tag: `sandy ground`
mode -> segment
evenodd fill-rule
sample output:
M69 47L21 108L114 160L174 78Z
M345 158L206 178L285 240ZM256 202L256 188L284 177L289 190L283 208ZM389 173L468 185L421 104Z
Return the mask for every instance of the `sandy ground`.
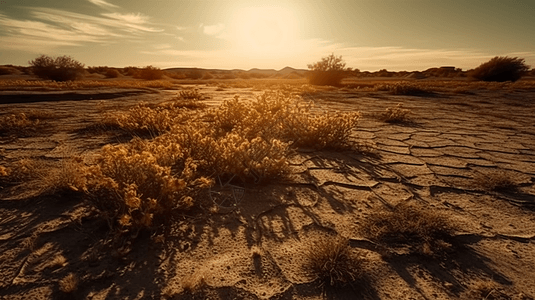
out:
M80 198L69 195L37 197L22 183L18 186L3 184L0 197L0 299L54 299L71 297L79 299L321 299L325 297L335 299L532 299L535 294L535 145L535 91L495 91L479 90L464 94L444 93L425 96L393 96L383 92L360 92L348 89L334 89L303 95L323 110L360 111L363 117L354 132L355 139L377 145L376 155L365 155L357 151L326 151L300 150L291 158L292 174L288 180L262 186L246 185L234 209L210 210L210 199L190 212L176 225L174 237L164 244L154 243L147 234L139 236L125 256L103 246L109 238L106 222L97 217ZM91 92L72 91L63 95L56 92L1 92L0 114L36 109L53 115L38 131L20 136L0 136L0 164L8 164L23 158L38 158L55 161L71 153L91 154L106 144L124 141L112 133L96 133L82 130L100 119L105 111L126 109L141 101L165 101L176 93L171 91L100 90ZM403 202L414 202L445 214L458 226L455 236L457 247L447 255L436 258L397 252L387 256L358 234L359 225L372 211ZM353 286L323 292L303 269L304 250L313 248L318 237L335 234L349 238L352 249L363 255L365 279ZM478 174L488 174L498 170L505 171L516 184L516 189L500 192L475 189ZM214 106L238 93L242 98L253 97L253 89L222 89L200 85L200 92L210 97L206 102ZM411 123L391 124L377 120L374 115L399 103L411 111ZM70 273L76 274L80 282L76 292L68 296L58 290L58 282ZM483 283L493 287L481 293Z

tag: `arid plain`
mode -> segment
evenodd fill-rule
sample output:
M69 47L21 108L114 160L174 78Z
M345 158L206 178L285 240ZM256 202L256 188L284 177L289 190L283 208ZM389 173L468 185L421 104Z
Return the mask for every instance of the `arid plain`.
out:
M31 83L18 85L0 81L0 120L24 113L32 126L8 127L0 133L0 165L6 170L0 181L0 299L324 299L534 299L535 290L535 82L529 77L514 83L485 83L462 80L386 80L368 78L345 82L343 87L313 87L301 79L273 80L247 80L149 81L124 87L102 78L90 84L59 85ZM131 110L143 101L150 107L174 103L198 115L238 96L240 101L252 101L268 90L279 90L314 105L314 113L360 112L358 123L350 132L352 147L337 149L306 147L293 147L287 158L288 174L266 183L232 177L216 178L214 184L198 194L192 207L182 213L164 235L159 229L145 230L117 238L116 224L110 224L111 216L104 216L83 191L50 188L49 177L71 167L67 162L74 157L89 165L105 145L127 143L133 135L121 128L106 125L110 117ZM376 240L367 226L380 226L368 221L388 212L397 213L396 207L412 206L409 222L423 216L422 223L436 215L452 228L437 240L420 239L402 232L395 238ZM358 260L358 277L334 288L321 284L308 267L315 251L324 251L325 241L343 237L351 256ZM198 96L194 99L186 99L191 92Z

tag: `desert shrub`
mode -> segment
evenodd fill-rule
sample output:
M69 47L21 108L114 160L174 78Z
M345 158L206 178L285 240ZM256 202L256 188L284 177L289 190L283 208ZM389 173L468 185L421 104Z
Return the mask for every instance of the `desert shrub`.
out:
M40 119L32 117L33 116L26 113L21 112L21 113L12 114L0 116L0 135L8 133L13 134L20 134L24 135L36 130L38 126L42 123Z
M84 74L84 65L81 63L68 56L53 57L42 55L29 62L30 65L34 74L39 77L44 79L48 79L56 81L71 81L79 79Z
M6 66L0 66L0 75L10 75L18 73L18 70L12 67Z
M135 77L139 71L139 68L137 67L130 66L122 69L122 74L126 76L131 76Z
M348 240L340 237L327 237L318 240L314 243L314 247L307 248L304 254L306 259L303 268L308 274L324 288L331 287L341 287L356 281L361 278L363 274L362 269L362 258L356 253L354 253L349 245Z
M191 207L194 203L195 192L211 185L211 181L203 177L197 176L196 165L192 160L183 156L181 147L177 144L161 145L137 139L133 141L125 145L107 145L102 149L96 165L90 166L85 169L87 176L86 184L83 188L93 196L93 201L100 210L112 219L111 225L117 223L122 229L128 231L150 228L169 220L175 211L182 211Z
M77 275L73 273L69 273L69 274L60 280L59 281L59 290L67 294L71 294L77 291L79 284L79 279Z
M402 104L398 103L395 107L392 107L386 108L385 112L382 113L377 116L380 120L389 123L402 123L409 122L410 120L409 113L410 115L410 110L402 108Z
M203 97L204 96L200 93L199 93L198 89L189 89L187 90L181 91L178 93L178 97L182 99L202 99Z
M529 70L529 66L525 64L524 59L516 57L503 57L497 56L482 64L470 72L470 77L478 80L487 81L495 81L499 82L510 81L517 81Z
M362 224L362 233L371 239L380 243L392 245L409 245L414 252L422 254L434 254L439 253L451 246L443 240L448 238L453 232L455 228L445 217L437 212L426 210L420 207L403 203L398 205L391 210L381 211L376 211L367 217Z
M515 181L515 176L512 174L502 170L500 171L496 171L485 174L479 173L474 176L474 182L476 188L484 191L504 191L513 190L517 187L517 183Z
M147 66L141 69L133 75L135 78L147 80L158 80L162 78L163 78L164 73L165 72L160 69L156 67L151 66Z
M329 56L325 57L320 61L313 64L309 64L308 67L310 70L308 77L310 84L315 85L325 85L336 86L340 85L342 79L346 77L351 72L351 68L345 68L345 62L343 62L342 57L336 57L333 53Z
M276 138L286 142L292 142L297 146L319 148L344 148L350 146L350 136L352 131L356 126L360 117L359 113L327 113L317 114L313 113L313 103L306 103L296 96L280 91L270 91L257 96L255 100L248 102L241 101L238 97L224 102L218 109L214 111L212 116L216 130L220 132L228 132L237 130L247 137L251 138L260 136L266 140Z
M149 107L147 103L143 102L128 110L127 112L105 117L103 123L112 126L116 126L128 132L133 135L144 136L157 136L171 129L171 127L182 123L190 118L191 116L188 112L181 108L180 105L170 104L160 106L153 108Z
M393 84L380 84L375 86L375 91L387 91L394 95L417 95L428 94L429 90L424 86L404 81L400 81L402 82L397 82Z
M120 72L118 70L109 68L105 71L104 76L105 74L106 78L117 78L121 76Z

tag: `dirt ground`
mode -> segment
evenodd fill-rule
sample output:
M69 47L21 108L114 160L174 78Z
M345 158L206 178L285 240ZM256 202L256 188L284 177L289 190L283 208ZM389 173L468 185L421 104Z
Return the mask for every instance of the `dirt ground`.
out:
M0 183L0 299L7 299L233 299L451 299L532 299L535 295L535 90L476 90L463 93L439 93L422 96L396 96L383 92L363 92L352 89L327 89L311 93L302 96L324 110L361 111L362 118L353 133L355 140L377 146L373 152L298 150L291 159L292 173L289 179L267 185L243 185L234 205L216 210L209 197L187 214L174 230L173 237L164 243L155 243L148 233L137 236L126 255L117 248L104 247L109 239L108 225L77 195L38 196L27 183ZM124 138L111 132L86 131L108 111L125 110L142 101L159 102L173 98L177 91L101 89L90 91L49 92L29 91L0 91L0 115L36 109L51 116L35 132L0 136L0 166L25 158L39 158L53 163L73 153L91 155L105 144L124 142ZM386 254L358 233L359 224L373 212L403 202L416 203L445 214L458 228L453 236L456 248L445 256L436 257L408 254L401 250ZM314 249L316 239L326 235L339 235L349 239L351 248L364 256L363 271L366 277L357 284L327 291L320 288L302 268L305 249ZM198 85L199 92L209 97L205 102L215 105L238 94L242 99L251 98L257 91L250 88L218 88L212 85ZM476 188L481 174L488 175L498 171L504 172L516 185L513 189L486 192ZM410 110L411 122L392 124L376 119L377 114L399 103ZM67 294L59 291L59 282L72 272L79 280L77 291Z

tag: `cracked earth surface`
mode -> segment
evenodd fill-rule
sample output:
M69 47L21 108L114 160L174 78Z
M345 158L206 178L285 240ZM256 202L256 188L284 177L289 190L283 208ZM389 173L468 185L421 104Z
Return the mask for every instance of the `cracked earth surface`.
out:
M329 294L336 299L466 299L478 281L492 281L500 285L494 293L504 299L532 299L535 292L535 267L535 123L535 91L526 90L506 91L477 90L470 94L443 93L427 97L394 96L379 92L372 93L346 89L336 89L302 94L305 100L313 101L320 110L361 111L362 117L352 137L361 144L377 145L372 152L298 150L291 158L292 173L287 180L265 186L245 185L245 194L235 209L212 214L204 210L194 217L186 217L175 239L165 248L143 240L137 241L131 253L121 260L93 250L105 234L98 220L80 217L78 224L73 216L84 216L84 207L76 202L20 197L20 189L3 192L0 206L1 296L7 299L52 299L57 291L57 281L68 272L79 273L84 283L77 295L82 298L101 299L132 299L159 298L170 295L175 299L322 299L321 292L301 267L304 261L303 250L314 246L314 240L321 236L335 234L349 238L351 247L364 255L369 282L359 291L348 288ZM54 161L72 153L92 154L105 144L121 142L120 137L103 134L88 134L79 130L99 120L105 111L126 109L141 101L156 102L171 99L175 91L124 95L118 99L2 104L3 112L37 109L49 111L54 116L39 133L23 137L0 137L0 163L9 163L22 158L35 157ZM388 208L405 202L417 203L444 214L457 225L456 240L464 246L444 259L431 259L399 253L386 260L380 247L359 235L358 226L375 210ZM221 91L209 85L196 87L208 97L207 103L214 106L238 93L243 100L258 92L251 89L225 89ZM500 191L484 191L479 186L481 179L500 171L514 182L515 189ZM389 124L377 119L376 115L399 103L411 111L411 122ZM69 263L61 267L47 267L47 261L57 253L64 255ZM20 245L34 232L40 233L34 251L28 251ZM184 285L201 280L204 285L195 295L185 291ZM250 255L253 245L259 246L259 256Z

